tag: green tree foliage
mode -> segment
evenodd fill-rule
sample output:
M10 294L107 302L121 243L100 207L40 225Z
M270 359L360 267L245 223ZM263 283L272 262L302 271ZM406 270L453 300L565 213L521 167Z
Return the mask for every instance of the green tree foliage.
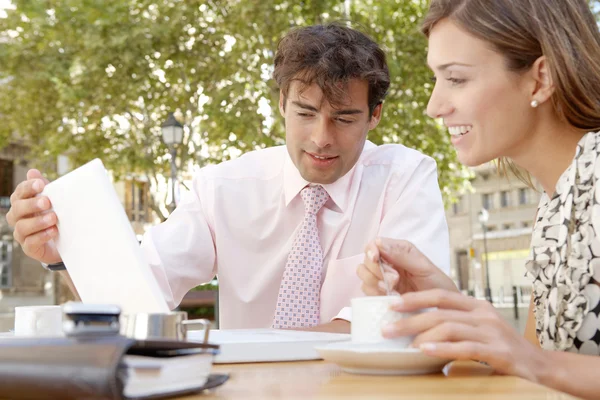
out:
M426 7L426 0L306 0L302 1L262 0L13 0L16 10L7 10L7 17L0 20L0 147L17 138L32 146L31 164L45 168L59 154L67 153L77 166L97 156L117 174L134 173L147 176L154 183L161 174L168 175L168 152L160 137L160 125L173 110L186 127L184 143L178 150L178 159L183 169L229 159L249 150L284 143L283 122L277 110L278 91L271 77L274 50L280 37L292 27L332 21L349 21L376 39L387 50L393 81L380 126L369 137L375 143L404 143L434 157L438 163L441 186L448 201L469 175L457 162L447 134L424 114L431 88L430 73L426 66L426 42L417 29ZM159 209L160 200L154 199L154 209L164 218Z

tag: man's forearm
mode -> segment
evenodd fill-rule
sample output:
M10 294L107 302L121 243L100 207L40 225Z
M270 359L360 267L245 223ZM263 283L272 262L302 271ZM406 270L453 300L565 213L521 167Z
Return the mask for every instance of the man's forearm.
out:
M537 376L538 383L572 395L586 399L597 399L600 392L600 381L598 378L598 371L600 371L600 357L577 354L574 353L545 351L545 361L538 371Z
M295 328L295 330L311 331L318 332L341 333L350 333L350 326L351 328L350 322L341 319L337 319L328 323L322 324L309 328Z

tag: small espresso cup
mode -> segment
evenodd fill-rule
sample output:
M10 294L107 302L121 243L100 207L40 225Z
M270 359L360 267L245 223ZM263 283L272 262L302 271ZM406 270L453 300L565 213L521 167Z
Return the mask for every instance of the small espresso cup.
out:
M352 310L351 337L352 342L358 344L370 344L376 347L392 347L398 349L403 349L408 347L412 342L415 336L406 336L390 339L382 337L382 327L412 315L414 315L431 310L426 309L415 312L407 313L396 312L390 309L390 306L400 298L397 296L374 296L372 297L365 297L355 298L351 300Z
M47 305L43 306L20 306L15 308L14 335L17 336L43 337L51 337L64 336L62 327L63 315L61 306L57 305Z

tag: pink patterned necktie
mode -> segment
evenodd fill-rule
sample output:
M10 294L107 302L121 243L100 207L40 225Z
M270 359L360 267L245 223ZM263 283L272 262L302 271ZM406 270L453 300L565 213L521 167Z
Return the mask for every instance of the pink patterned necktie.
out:
M318 232L316 215L325 203L329 197L325 189L319 185L305 187L300 193L305 206L305 216L301 227L295 239L290 253L288 257L278 296L277 305L272 328L283 328L310 327L318 325L320 320L320 295L323 255Z

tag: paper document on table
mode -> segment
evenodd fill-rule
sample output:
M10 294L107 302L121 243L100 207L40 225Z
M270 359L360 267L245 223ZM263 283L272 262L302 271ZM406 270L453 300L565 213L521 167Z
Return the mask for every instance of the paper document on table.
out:
M169 309L151 269L145 260L133 230L120 201L100 159L96 159L48 184L42 194L49 197L54 211L57 215L59 236L54 242L58 251L81 298L84 303L107 303L119 305L124 313L147 312L168 312Z
M220 345L220 353L215 356L214 363L272 362L277 361L314 360L321 358L314 347L338 341L345 341L350 340L350 334L345 334L289 330L269 329L233 329L231 330L210 330L209 343ZM189 331L188 340L203 341L203 333L199 331Z

